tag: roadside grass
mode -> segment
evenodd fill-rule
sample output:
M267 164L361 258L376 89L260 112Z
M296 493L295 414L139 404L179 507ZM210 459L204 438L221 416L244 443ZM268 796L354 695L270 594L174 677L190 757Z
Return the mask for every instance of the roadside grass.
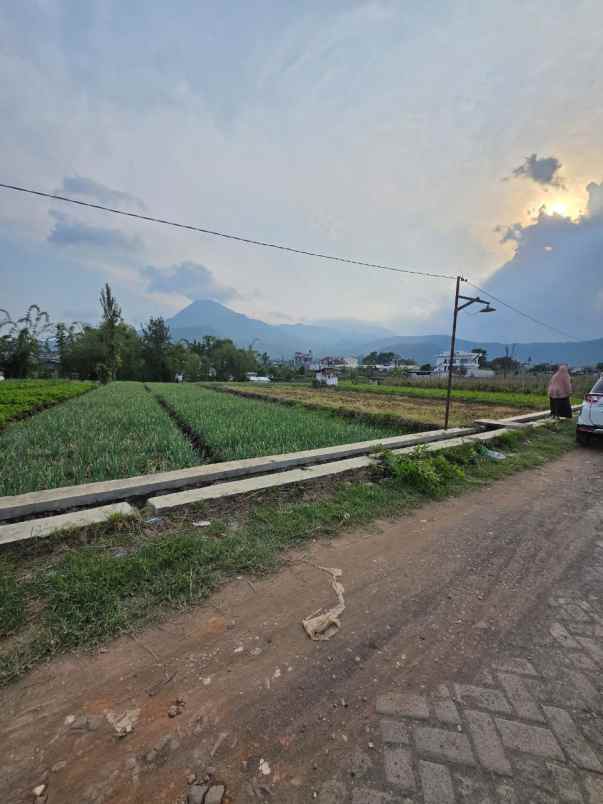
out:
M574 433L570 422L530 431L518 431L501 437L495 444L507 454L506 460L495 462L484 456L480 447L471 445L432 454L421 448L408 457L385 453L371 480L341 482L312 501L263 502L260 496L235 528L226 516L213 520L211 528L200 530L191 526L190 513L177 515L149 532L142 521L118 523L114 532L109 524L88 534L88 544L64 543L56 554L48 543L38 552L35 546L7 552L0 579L0 621L4 634L14 634L0 642L0 683L8 683L45 658L69 649L94 647L102 641L203 600L226 579L242 573L262 574L275 570L284 560L284 550L317 537L332 537L343 529L410 511L428 500L443 498L540 465L563 454L574 446Z

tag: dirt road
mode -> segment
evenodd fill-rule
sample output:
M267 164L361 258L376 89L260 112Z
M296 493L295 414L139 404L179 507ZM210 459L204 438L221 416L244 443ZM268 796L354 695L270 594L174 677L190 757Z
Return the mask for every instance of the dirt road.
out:
M234 580L205 606L135 636L119 639L94 656L72 656L51 662L1 692L0 802L30 802L34 786L46 783L49 802L186 802L188 774L210 772L227 790L225 801L342 804L383 804L399 802L603 801L603 725L599 703L603 640L603 452L581 450L545 466L451 500L427 505L410 516L382 522L291 555L288 567L265 581ZM341 568L346 606L340 632L328 642L311 642L300 627L302 618L336 601L327 576L318 566ZM567 749L559 713L582 723L576 749ZM134 730L119 738L115 722L126 711Z

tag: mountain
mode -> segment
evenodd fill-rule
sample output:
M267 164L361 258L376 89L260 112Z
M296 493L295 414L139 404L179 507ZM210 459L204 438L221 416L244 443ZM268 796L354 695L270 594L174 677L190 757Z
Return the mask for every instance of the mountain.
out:
M255 349L261 352L267 351L272 357L291 357L295 352L312 350L322 354L350 355L362 352L365 343L369 340L380 337L394 338L395 334L385 328L363 322L348 320L340 322L334 321L317 322L313 324L290 324L272 325L236 312L213 300L196 300L167 321L174 338L192 340L208 335L231 338L239 347L247 347L253 343Z
M252 346L258 351L267 352L274 358L289 358L297 351L312 351L318 356L329 354L362 356L372 351L392 351L421 363L433 363L437 354L450 348L450 335L399 336L377 325L353 320L318 321L311 324L272 325L236 312L215 301L197 300L168 320L174 339L200 340L204 335L230 338L240 347ZM603 339L577 342L537 342L516 344L514 358L525 361L531 358L533 363L566 362L573 366L592 365L603 361ZM505 343L457 339L457 349L469 351L478 347L486 349L489 359L505 355Z
M574 342L536 342L515 344L514 359L525 361L531 359L531 363L555 363L566 362L572 366L580 366L593 365L603 361L603 338L594 340ZM433 363L434 358L438 353L450 350L450 335L431 335L429 336L399 336L392 338L379 339L366 345L366 351L393 351L405 357L412 357L419 363ZM512 348L512 344L504 344L499 342L471 341L457 338L456 346L457 350L470 351L475 348L482 348L486 350L488 359L505 356L506 347Z

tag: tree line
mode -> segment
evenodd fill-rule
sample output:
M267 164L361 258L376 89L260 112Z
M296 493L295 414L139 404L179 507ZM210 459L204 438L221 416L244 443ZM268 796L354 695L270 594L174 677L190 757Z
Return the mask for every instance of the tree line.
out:
M21 319L13 320L8 311L0 309L0 369L7 378L47 377L57 375L61 377L97 380L104 383L115 380L173 381L180 373L187 381L244 379L247 372L272 373L281 369L272 365L268 354L260 355L251 348L239 349L231 340L208 335L199 340L173 340L167 322L161 317L151 317L139 331L124 321L121 308L110 286L106 284L99 294L101 318L97 326L77 323L51 322L50 317L36 305L32 305Z

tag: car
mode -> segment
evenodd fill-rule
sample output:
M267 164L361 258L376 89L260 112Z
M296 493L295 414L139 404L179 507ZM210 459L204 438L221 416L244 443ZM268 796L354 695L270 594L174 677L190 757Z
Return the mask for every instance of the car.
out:
M588 445L594 436L603 436L603 375L595 384L590 392L586 395L577 421L576 438L578 442L583 445Z

